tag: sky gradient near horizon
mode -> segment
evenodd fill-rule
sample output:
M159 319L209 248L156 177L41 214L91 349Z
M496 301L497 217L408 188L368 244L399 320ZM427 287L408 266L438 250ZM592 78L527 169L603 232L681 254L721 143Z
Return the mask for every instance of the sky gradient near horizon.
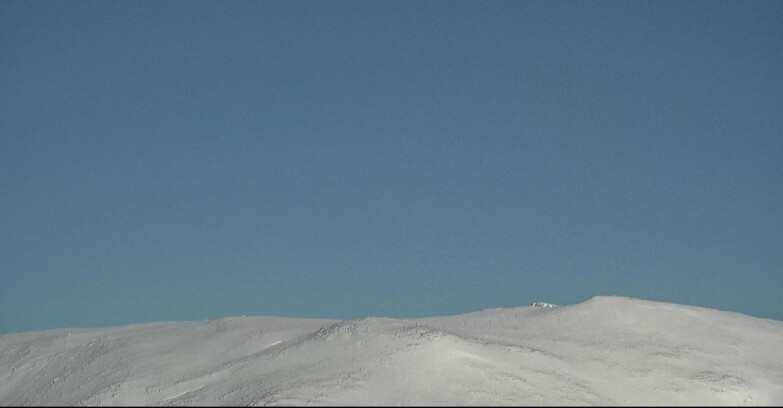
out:
M604 293L697 305L783 321L783 2L414 2L3 2L0 6L0 334L62 327L103 326L166 320L194 320L243 315L341 318L434 316L543 302L566 304Z

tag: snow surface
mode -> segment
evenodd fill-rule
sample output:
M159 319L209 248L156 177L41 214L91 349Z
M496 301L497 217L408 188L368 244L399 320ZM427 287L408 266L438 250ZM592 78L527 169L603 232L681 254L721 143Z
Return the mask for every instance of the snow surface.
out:
M494 405L783 405L783 322L709 309L621 297L599 296L571 306L494 309L454 316L414 319L370 318L346 321L258 317L225 318L199 322L167 322L98 329L63 329L0 336L0 405Z

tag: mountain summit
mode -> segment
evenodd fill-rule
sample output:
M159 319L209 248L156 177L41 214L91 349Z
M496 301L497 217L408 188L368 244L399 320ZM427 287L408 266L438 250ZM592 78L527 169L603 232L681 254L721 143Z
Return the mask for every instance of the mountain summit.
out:
M63 329L0 336L0 405L479 405L778 405L783 403L783 322L697 307L611 296L598 296L577 304L561 306L538 302L528 307L496 309L453 316L413 319L370 318L345 321L262 317L224 318L210 321L154 323L98 329Z

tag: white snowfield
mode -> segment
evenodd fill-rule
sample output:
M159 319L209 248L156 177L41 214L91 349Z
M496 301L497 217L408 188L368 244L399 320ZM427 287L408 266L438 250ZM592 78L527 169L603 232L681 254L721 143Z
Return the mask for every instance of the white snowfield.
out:
M225 318L199 322L167 322L98 329L63 329L0 336L0 405L586 405L783 405L783 322L710 309L602 295L574 305L558 307L543 303L528 307L489 310L454 316L402 320L379 318L344 321L262 317Z

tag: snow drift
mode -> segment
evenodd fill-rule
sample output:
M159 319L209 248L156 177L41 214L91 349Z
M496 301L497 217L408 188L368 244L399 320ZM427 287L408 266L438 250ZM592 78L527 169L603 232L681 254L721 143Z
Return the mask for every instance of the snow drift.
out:
M258 317L227 318L200 322L167 322L98 329L67 329L13 334L0 337L0 405L495 405L783 405L783 322L702 308L628 298L600 296L575 305L555 307L545 303L510 309L492 309L463 315L415 319L372 318L344 321Z

